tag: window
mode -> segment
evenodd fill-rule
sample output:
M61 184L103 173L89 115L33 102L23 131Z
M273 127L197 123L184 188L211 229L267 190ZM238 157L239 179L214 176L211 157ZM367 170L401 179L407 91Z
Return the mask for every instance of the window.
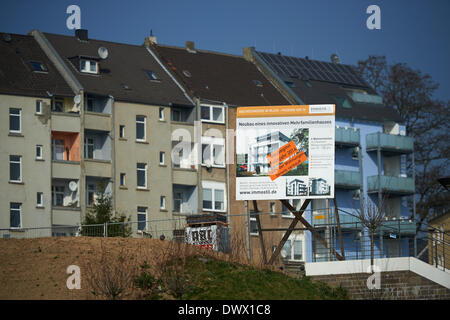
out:
M160 154L159 161L160 165L164 165L165 163L165 152L160 152Z
M88 184L86 190L86 203L88 206L92 206L93 205L95 201L96 185L94 184Z
M55 98L52 105L52 111L55 112L63 112L64 110L64 99L62 98Z
M160 107L159 110L159 119L160 121L164 121L165 117L164 119L164 108Z
M64 140L58 139L53 139L52 142L52 160L64 160Z
M22 227L21 220L21 203L10 203L10 227L13 228L20 228Z
M93 112L94 110L94 98L92 97L87 97L86 111Z
M201 118L203 121L207 121L219 123L224 123L224 107L220 106L201 106Z
M261 87L263 87L263 83L259 80L253 80L253 82L256 86Z
M10 155L10 181L15 182L22 182L22 178L21 169L22 169L21 162L22 157L20 156L14 155Z
M205 211L218 211L223 212L226 210L225 201L226 203L225 196L225 187L223 184L211 182L202 182L203 191L202 189L203 197L202 206Z
M288 239L283 247L284 252L285 250L286 256L284 259L289 260L294 260L299 261L303 260L303 239L302 241L303 236L299 235L296 235L292 236Z
M285 81L285 83L288 87L293 88L295 87L295 83L291 81Z
M294 217L294 216L290 210L283 204L282 207L282 217ZM295 209L297 208L297 204L302 200L298 199L290 199L289 202L291 206Z
M145 71L150 80L160 80L156 74L153 71L147 70Z
M9 120L9 127L10 125L9 131L12 132L20 133L21 131L21 109L11 108L10 107Z
M304 80L305 85L310 88L312 87L312 85L310 81L306 80Z
M86 73L90 73L97 74L98 72L98 62L94 60L91 60L81 59L80 64L80 71Z
M334 97L337 103L344 108L352 108L352 106L348 99L344 97L340 96L336 96Z
M256 215L254 211L252 210L250 213L250 234L253 235L258 235L259 233L259 232L257 224Z
M63 206L64 204L64 197L65 187L63 186L52 185L52 205L55 206Z
M43 101L41 100L36 100L36 114L42 114L42 109Z
M84 158L87 159L93 159L94 157L94 147L95 141L93 137L85 137L84 152Z
M36 145L36 159L43 159L42 148L44 147L41 145Z
M36 61L30 61L30 64L33 70L33 71L42 72L47 72L47 68L46 67L43 63Z
M144 116L136 116L136 140L141 141L145 141L146 139L146 117Z
M183 196L181 192L176 192L175 191L173 200L174 202L173 211L176 212L182 212L182 210Z
M165 196L161 196L160 199L160 209L166 209L166 200Z
M177 109L172 109L172 121L181 122L182 122L182 114L181 110Z
M124 133L125 127L124 125L120 125L119 128L119 138L124 138L125 136L125 131Z
M124 173L120 173L120 186L125 186L126 184L126 179L125 181L126 177L126 174Z
M275 214L276 212L276 207L275 202L270 202L270 212L271 214Z
M352 159L355 160L359 160L359 149L358 147L354 147L352 150Z
M36 205L38 207L43 207L43 193L41 192L37 192L37 196Z
M224 167L225 154L224 149L224 139L220 138L202 137L202 164L207 165L209 164L213 166Z
M147 208L145 207L138 207L137 210L138 229L138 231L146 230L147 211Z
M140 188L146 188L147 186L147 164L143 163L137 163L137 187Z

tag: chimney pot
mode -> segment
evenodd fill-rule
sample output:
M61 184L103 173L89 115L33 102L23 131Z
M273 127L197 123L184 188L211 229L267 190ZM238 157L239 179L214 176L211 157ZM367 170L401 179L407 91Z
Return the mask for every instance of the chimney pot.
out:
M186 48L188 52L192 53L196 53L195 46L193 41L186 41Z
M75 36L78 40L83 41L88 41L88 30L86 29L76 29L75 32Z

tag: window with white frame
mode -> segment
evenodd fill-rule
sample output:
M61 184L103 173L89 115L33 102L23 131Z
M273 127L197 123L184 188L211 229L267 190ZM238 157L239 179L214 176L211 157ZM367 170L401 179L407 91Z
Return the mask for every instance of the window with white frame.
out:
M52 205L55 206L63 206L64 204L64 199L65 187L60 185L52 185Z
M10 108L9 111L9 131L13 133L20 133L21 131L21 109L14 108Z
M287 217L291 218L295 217L289 209L283 204L282 207L282 217ZM301 200L299 199L292 199L288 200L289 204L295 209L296 209L298 204Z
M10 155L10 181L13 182L22 182L22 157L17 155Z
M159 161L160 165L165 165L165 152L160 152Z
M80 61L80 71L84 73L98 74L98 62L94 60L82 59Z
M283 247L284 252L286 253L286 257L283 259L294 261L300 261L304 260L304 236L300 235L291 235L287 241L285 243Z
M145 141L146 139L146 117L144 116L136 116L136 140L139 141Z
M202 105L201 108L201 120L203 121L219 123L224 123L224 107L222 106Z
M126 184L126 174L124 173L120 173L120 186L125 186Z
M271 214L275 214L276 212L276 206L275 202L270 202L270 212Z
M13 228L20 228L22 227L21 214L21 203L17 203L11 202L10 205L10 227Z
M146 188L147 186L147 164L145 163L137 163L137 187L140 188Z
M223 138L202 137L202 165L209 165L217 167L225 167L225 146Z
M42 114L42 110L43 102L42 100L36 100L36 114L40 114L38 115Z
M258 227L257 224L256 213L252 210L251 209L250 216L250 234L253 235L258 235L259 233Z
M64 140L60 139L52 139L52 160L64 160Z
M125 136L125 127L124 125L120 125L119 128L119 138L124 138Z
M85 137L84 150L84 158L87 159L94 159L95 140L94 137Z
M164 196L160 196L160 209L164 209L162 210L166 209L166 197Z
M43 192L37 192L36 205L38 207L43 207Z
M36 145L36 159L42 160L43 158L43 146L41 145Z
M147 212L147 208L145 207L137 207L137 211L138 231L146 230Z
M225 186L223 183L203 181L202 186L202 197L203 201L202 202L203 210L208 211L214 211L223 212L226 210L225 191Z
M164 108L160 107L159 110L159 119L160 121L164 121L165 120L164 113Z

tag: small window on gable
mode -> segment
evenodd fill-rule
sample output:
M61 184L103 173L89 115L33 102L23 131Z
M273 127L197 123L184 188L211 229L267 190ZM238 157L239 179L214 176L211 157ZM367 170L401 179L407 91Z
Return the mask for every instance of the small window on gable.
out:
M98 62L94 60L82 59L80 61L80 71L84 73L98 74Z
M294 82L290 81L285 81L285 83L288 87L292 88L296 87L295 86Z
M33 71L38 72L48 72L47 68L46 67L42 62L34 61L30 61L30 64L33 70Z
M159 81L160 80L156 74L152 71L151 70L147 70L145 71L150 80L155 80Z
M340 96L335 96L334 98L338 104L344 108L348 108L348 109L352 108L352 106L350 102L347 98Z
M259 80L253 80L253 82L256 86L261 87L263 86L263 83Z

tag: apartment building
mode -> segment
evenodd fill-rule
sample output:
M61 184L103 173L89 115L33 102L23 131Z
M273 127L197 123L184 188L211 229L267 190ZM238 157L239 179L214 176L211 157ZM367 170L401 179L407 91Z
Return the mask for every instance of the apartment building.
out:
M133 235L138 235L144 232L170 239L176 226L172 215L174 200L173 186L179 178L173 173L171 157L172 145L170 138L175 125L190 131L196 114L194 105L144 46L133 45L90 39L87 30L75 30L75 36L67 36L45 33L35 30L31 32L37 42L62 74L68 83L72 83L79 96L79 112L76 150L79 150L78 168L79 172L79 194L80 212L74 221L67 221L68 225L78 224L83 221L85 213L91 208L99 191L112 196L113 209L116 215L124 215L137 223L132 225ZM53 135L53 141L58 150L72 149L73 134L62 129ZM61 182L70 184L71 177L64 177L71 171L66 168L61 171L61 181L51 181L54 186ZM178 112L182 113L185 121L173 123L171 115ZM73 160L57 153L57 161L64 161L66 165ZM67 117L67 109L60 108L53 111ZM63 201L63 207L70 207L70 203Z
M367 209L367 201L378 207L384 206L386 215L383 225L377 231L374 255L382 257L409 255L415 247L415 234L414 177L408 176L407 167L408 162L414 166L413 139L406 135L405 128L401 118L396 111L384 105L382 99L355 71L352 67L342 64L334 57L333 62L326 62L261 52L250 47L244 49L244 57L258 66L267 77L272 80L280 91L288 95L297 104L336 104L335 159L335 201L325 200L314 200L310 206L311 214L306 216L309 221L328 242L329 246L340 249L336 227L336 219L333 214L337 202L344 246L347 259L368 257L370 245L367 240L367 230L358 222L357 211ZM334 258L324 246L307 233L306 257L308 261L328 260ZM328 191L324 181L316 181L309 187L322 195Z
M198 188L198 213L203 215L204 219L208 219L208 215L217 214L225 217L231 228L232 237L238 235L246 239L246 220L249 227L251 225L246 216L250 212L245 210L244 201L236 202L235 195L236 160L234 154L235 139L234 132L236 121L236 107L241 106L276 105L285 105L290 103L258 69L255 65L238 56L196 49L193 42L187 41L185 47L176 47L162 45L149 41L149 48L166 67L173 77L179 81L196 104L199 124L197 127L201 148L198 148L198 158L200 163L199 178L196 188ZM281 206L277 204L277 209L281 213ZM187 188L180 183L180 187Z
M0 222L2 237L24 237L24 228L35 227L44 229L35 230L35 236L51 236L50 226L63 224L65 219L61 216L70 216L74 213L79 215L79 195L78 188L80 158L79 113L73 101L75 94L31 35L0 33L0 154L1 158L0 177L0 205L1 209ZM64 117L52 111L57 108L69 110ZM67 211L61 209L65 206L69 207ZM72 189L67 186L71 181ZM65 166L71 167L66 170Z

